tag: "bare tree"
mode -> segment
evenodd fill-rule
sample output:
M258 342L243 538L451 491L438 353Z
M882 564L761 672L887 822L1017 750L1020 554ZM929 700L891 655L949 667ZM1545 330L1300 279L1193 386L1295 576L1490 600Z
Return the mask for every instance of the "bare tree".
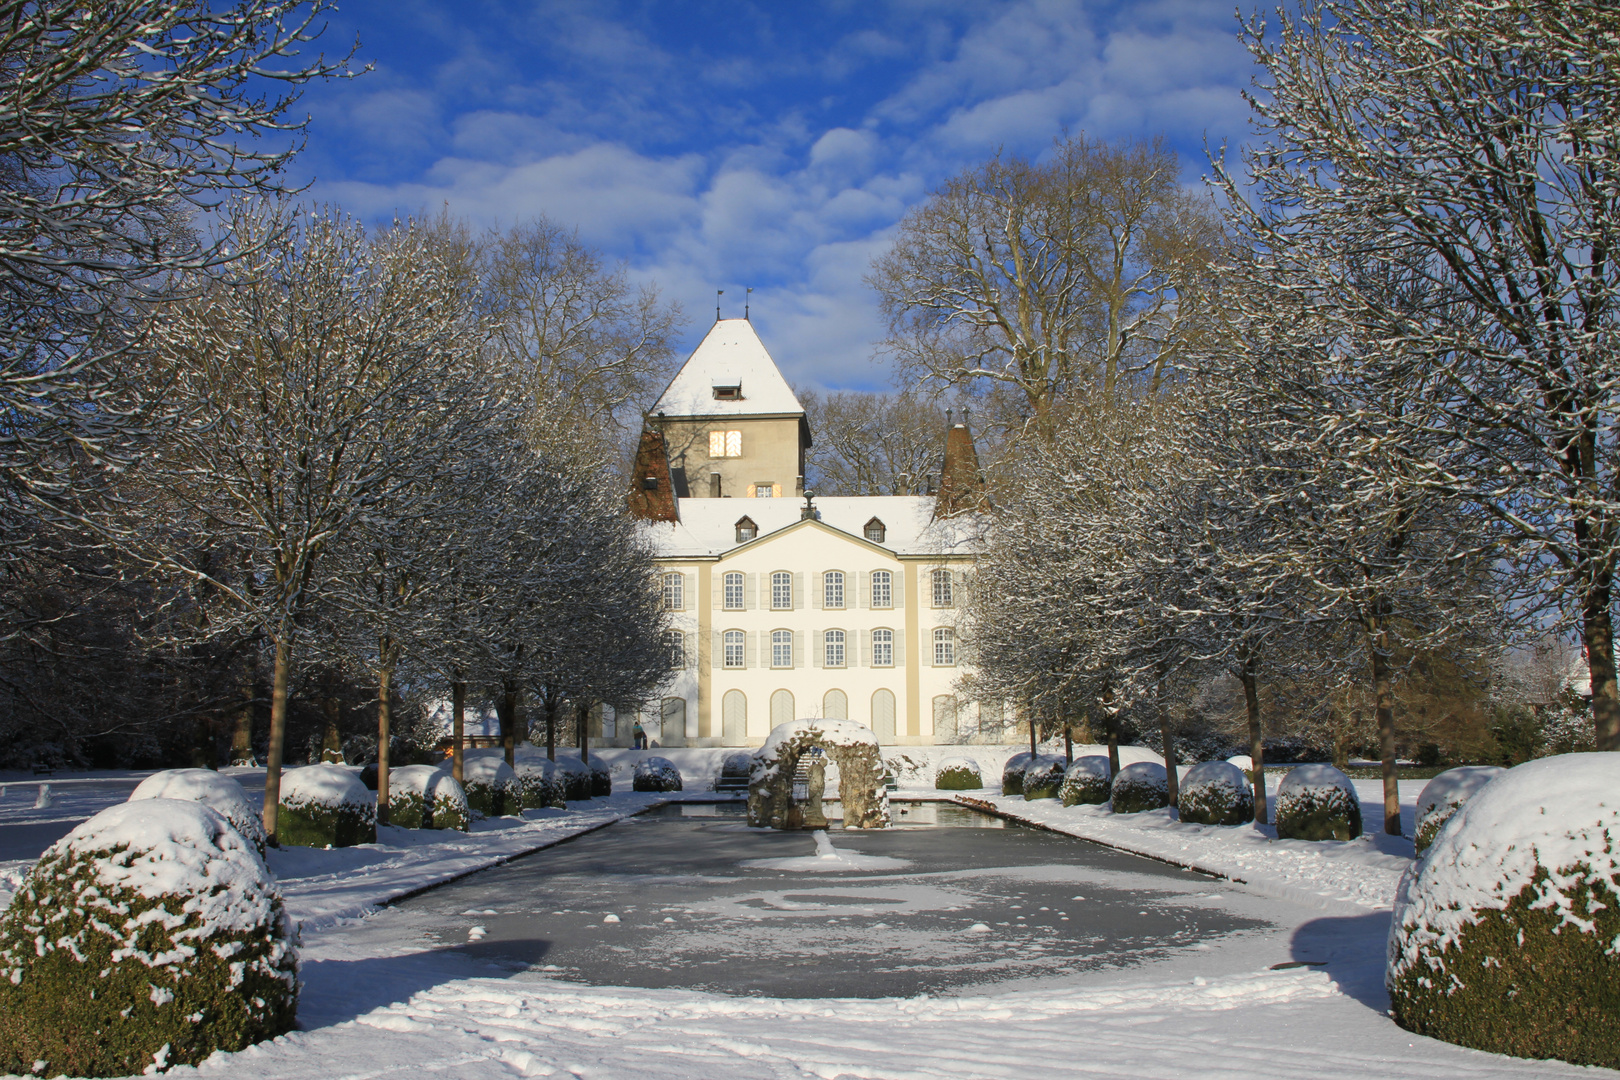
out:
M909 392L897 395L836 391L822 398L813 391L796 391L816 440L807 457L808 482L818 494L838 496L921 495L928 493L930 477L938 473L947 428L945 413L933 403Z

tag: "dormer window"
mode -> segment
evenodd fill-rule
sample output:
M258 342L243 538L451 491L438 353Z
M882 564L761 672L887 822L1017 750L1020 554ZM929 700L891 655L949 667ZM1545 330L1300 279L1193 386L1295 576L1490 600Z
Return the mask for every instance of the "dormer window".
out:
M867 540L875 544L881 544L885 542L886 534L886 527L880 519L874 517L865 524L864 535Z
M740 383L730 385L713 385L713 396L715 400L742 400L743 396L741 390Z
M750 518L746 516L735 522L736 542L741 543L755 539L758 534L758 528L755 522Z

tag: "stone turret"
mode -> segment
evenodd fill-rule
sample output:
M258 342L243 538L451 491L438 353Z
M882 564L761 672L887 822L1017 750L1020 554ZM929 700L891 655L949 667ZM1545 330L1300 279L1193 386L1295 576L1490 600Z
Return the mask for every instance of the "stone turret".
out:
M974 443L963 412L965 420L951 424L948 430L944 457L936 499L935 518L944 518L971 511L985 511L989 505Z
M665 441L661 432L648 425L643 431L632 471L632 482L627 501L631 515L644 520L673 522L678 520L676 493L673 488Z

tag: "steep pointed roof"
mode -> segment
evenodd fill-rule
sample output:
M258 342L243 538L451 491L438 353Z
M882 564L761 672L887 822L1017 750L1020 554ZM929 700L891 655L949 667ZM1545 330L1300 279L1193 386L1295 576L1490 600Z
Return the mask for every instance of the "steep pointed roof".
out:
M652 414L664 413L669 417L771 415L803 415L803 409L747 319L726 319L717 321L651 409ZM740 397L716 397L716 388L739 388Z

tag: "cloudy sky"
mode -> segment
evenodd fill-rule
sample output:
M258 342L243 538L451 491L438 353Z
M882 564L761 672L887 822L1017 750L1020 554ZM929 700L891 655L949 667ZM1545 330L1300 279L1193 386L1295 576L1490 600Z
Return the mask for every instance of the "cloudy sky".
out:
M1204 145L1244 139L1248 113L1240 95L1252 72L1228 0L959 0L804 0L636 3L523 0L342 0L319 44L327 51L359 38L359 59L375 69L355 80L311 88L300 105L315 117L299 169L315 181L309 195L376 222L445 205L482 226L545 215L568 226L687 310L686 346L695 345L714 317L715 290L723 287L725 315L742 315L743 288L754 286L752 319L792 383L827 389L889 387L889 371L872 358L883 327L863 277L905 213L948 176L1000 152L1038 158L1064 130L1112 140L1165 135L1179 152L1189 185L1207 172Z

